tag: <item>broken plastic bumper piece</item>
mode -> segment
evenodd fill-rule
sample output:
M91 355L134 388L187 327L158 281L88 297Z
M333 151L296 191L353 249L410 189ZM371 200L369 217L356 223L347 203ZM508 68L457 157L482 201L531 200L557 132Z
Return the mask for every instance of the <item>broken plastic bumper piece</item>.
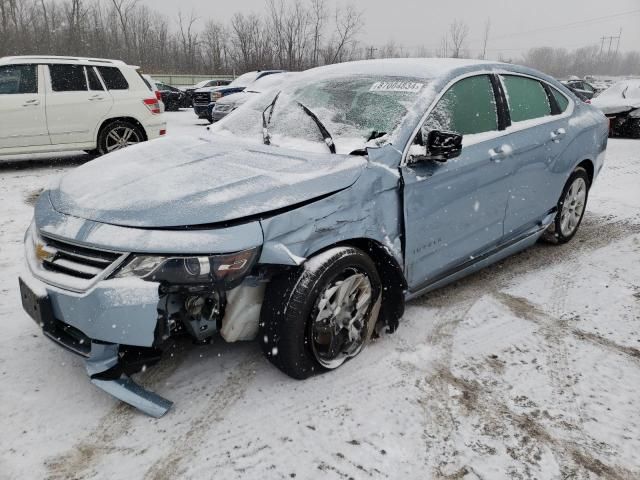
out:
M161 417L173 406L172 402L146 389L135 382L125 371L120 361L119 352L119 346L115 344L92 342L90 354L86 362L86 369L91 379L91 383L120 400L134 407L148 415L157 418Z

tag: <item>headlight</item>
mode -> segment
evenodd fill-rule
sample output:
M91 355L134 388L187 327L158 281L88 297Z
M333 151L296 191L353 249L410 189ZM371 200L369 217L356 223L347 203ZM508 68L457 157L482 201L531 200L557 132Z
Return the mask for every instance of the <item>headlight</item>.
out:
M222 98L223 94L220 92L212 92L210 96L211 100L211 101L215 101L221 98Z
M203 256L149 256L143 255L135 256L119 271L115 274L114 278L138 277L150 281L165 282L173 284L198 284L214 282L224 284L229 288L239 282L251 269L257 260L259 250L258 248L230 254Z
M213 109L219 112L228 112L232 111L235 107L235 104L216 104L215 108Z

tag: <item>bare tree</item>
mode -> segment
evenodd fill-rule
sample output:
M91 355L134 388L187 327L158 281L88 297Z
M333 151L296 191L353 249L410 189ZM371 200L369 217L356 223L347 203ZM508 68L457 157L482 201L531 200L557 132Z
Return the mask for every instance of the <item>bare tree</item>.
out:
M451 56L454 58L460 58L463 50L464 43L469 32L469 29L467 25L461 21L455 20L450 26L449 33L449 37L451 44Z
M485 25L483 41L483 47L482 60L486 59L486 53L489 36L491 23L491 19L487 18Z
M312 27L312 45L311 62L312 66L317 66L319 61L319 54L321 45L322 33L327 20L327 16L325 0L310 0L311 4L310 8L310 12Z
M330 63L335 63L342 60L344 52L353 42L355 38L363 26L363 12L356 10L353 5L348 5L343 15L340 9L336 6L335 17L335 26L336 42L333 51L333 56Z
M449 40L447 35L444 35L441 39L440 44L438 48L437 55L438 57L443 58L449 57Z
M119 20L123 35L126 48L129 52L132 46L130 39L129 23L133 12L139 0L111 0L116 13Z
M407 49L391 40L383 46L360 46L358 36L364 24L363 14L351 6L329 11L329 0L273 0L263 10L234 16L229 22L197 21L195 15L179 15L176 21L157 12L149 1L144 4L138 0L0 0L0 56L33 54L76 55L117 58L142 66L145 71L153 73L186 73L195 74L240 73L248 70L269 68L302 69L320 64L354 59L407 55ZM576 50L545 47L532 49L520 58L504 58L543 70L555 76L594 74L623 75L640 75L640 52L628 52L609 57L597 55L597 46L587 45ZM435 54L442 57L463 55L468 32L466 25L457 21L448 30ZM486 58L491 22L487 19L480 53ZM424 47L411 50L416 56L426 56L430 53Z
M198 19L193 11L191 12L189 17L184 19L181 11L178 12L178 21L179 35L182 53L185 57L186 65L188 68L193 69L196 63L196 51L198 43L198 33L195 32L194 26Z

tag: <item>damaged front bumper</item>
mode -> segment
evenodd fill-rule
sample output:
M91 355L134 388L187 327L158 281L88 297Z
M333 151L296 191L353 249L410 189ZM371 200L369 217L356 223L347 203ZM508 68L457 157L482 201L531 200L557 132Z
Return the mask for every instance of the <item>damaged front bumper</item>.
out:
M25 272L19 279L20 292L23 308L41 327L45 336L66 349L85 358L87 371L93 384L115 397L156 418L162 416L170 409L172 402L136 384L129 376L141 369L142 365L149 365L158 361L161 352L153 346L163 339L158 338L158 285L140 281L139 288L145 290L144 301L136 304L127 303L119 289L108 281L84 294L75 294L47 285Z
M121 227L68 217L53 210L46 195L40 197L35 219L25 237L25 253L26 267L19 279L23 308L42 328L47 337L61 346L86 359L88 372L93 384L150 415L159 416L167 411L172 403L135 384L130 375L157 361L173 335L188 333L198 341L204 341L219 331L227 341L244 340L256 334L258 313L264 291L264 282L238 279L243 284L174 285L164 280L120 275L131 259L141 255L164 255L178 257L203 248L224 252L256 248L262 244L262 232L257 222L222 229L174 231L150 230ZM199 315L205 310L198 302L198 296L209 302L208 316ZM228 303L227 315L223 318L224 302ZM142 252L135 255L128 252Z

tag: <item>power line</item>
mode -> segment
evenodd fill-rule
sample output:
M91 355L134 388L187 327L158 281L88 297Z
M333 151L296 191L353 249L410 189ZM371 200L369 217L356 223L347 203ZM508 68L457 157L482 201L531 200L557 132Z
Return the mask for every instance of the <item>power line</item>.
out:
M531 33L535 33L552 30L556 29L588 24L591 23L597 23L601 21L616 18L618 17L632 15L640 13L640 9L630 11L583 20L560 25L539 28L521 32L515 32L510 34L506 34L493 37L490 37L491 40L494 40L506 38L510 38L516 36L526 35Z

